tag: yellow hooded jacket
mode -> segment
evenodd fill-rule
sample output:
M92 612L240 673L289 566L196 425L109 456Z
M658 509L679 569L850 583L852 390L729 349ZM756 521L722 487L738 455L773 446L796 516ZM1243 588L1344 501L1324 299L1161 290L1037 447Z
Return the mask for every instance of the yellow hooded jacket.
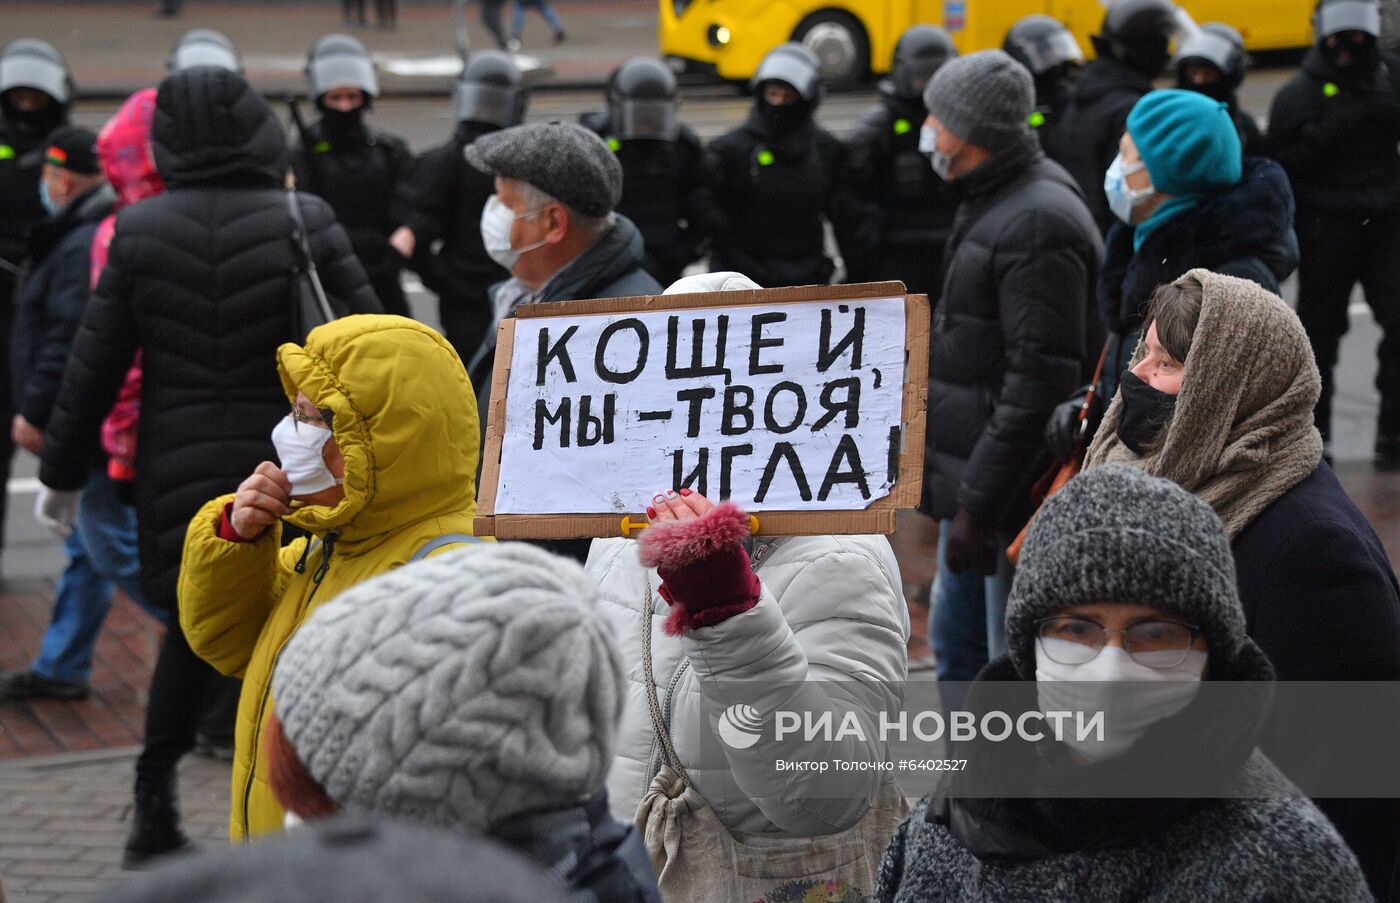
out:
M285 643L314 608L359 582L408 562L421 549L438 537L472 533L480 431L475 396L462 362L444 338L417 322L396 316L364 315L343 318L311 331L304 346L285 344L278 349L279 373L290 401L300 389L320 408L331 409L333 435L345 459L344 498L336 507L298 507L283 520L314 535L280 548L280 523L251 543L230 542L217 536L221 513L233 494L211 500L194 516L187 530L178 585L180 622L193 650L224 674L244 678L237 720L230 834L234 841L283 829L284 814L270 791L261 757L263 728L273 709L270 684L275 663Z

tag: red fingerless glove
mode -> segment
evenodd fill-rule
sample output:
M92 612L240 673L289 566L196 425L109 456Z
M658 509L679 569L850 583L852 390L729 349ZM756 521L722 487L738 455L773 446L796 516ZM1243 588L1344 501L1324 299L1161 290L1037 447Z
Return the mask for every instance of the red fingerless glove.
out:
M663 581L659 591L672 607L663 630L672 637L699 627L712 626L756 606L761 589L760 581L753 571L743 541L749 534L749 516L735 504L725 502L701 517L692 520L663 522L649 527L638 542L643 565L656 568Z

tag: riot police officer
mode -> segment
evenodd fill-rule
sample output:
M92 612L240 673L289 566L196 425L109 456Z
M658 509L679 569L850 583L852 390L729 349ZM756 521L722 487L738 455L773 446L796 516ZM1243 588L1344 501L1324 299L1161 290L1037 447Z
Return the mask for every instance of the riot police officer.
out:
M227 36L215 30L206 28L196 28L184 33L172 49L166 64L167 72L171 73L202 66L212 66L243 74L243 67L241 57L235 45Z
M1037 14L1023 17L1009 29L1003 41L1003 49L1032 73L1035 88L1036 106L1029 119L1044 148L1069 100L1069 95L1084 63L1084 54L1077 41L1065 25L1053 17Z
M646 250L646 269L663 287L680 278L686 266L698 258L713 203L709 198L703 163L703 147L697 136L677 119L676 78L669 68L655 58L639 57L627 61L610 76L607 111L581 114L581 124L603 137L623 167L623 194L616 210L631 219L642 234Z
M1268 146L1289 175L1296 201L1295 226L1300 249L1298 313L1311 342L1322 380L1322 392L1314 416L1325 439L1330 435L1334 368L1338 360L1340 341L1349 328L1348 303L1358 280L1383 332L1376 383L1382 397L1375 448L1378 464L1400 465L1400 154L1400 61L1379 50L1380 10L1376 0L1324 0L1314 14L1315 46L1306 53L1301 67L1277 93L1270 114Z
M429 289L438 294L440 316L445 335L467 362L477 350L494 320L488 290L511 275L490 257L481 242L480 221L483 208L495 190L493 177L471 166L464 157L465 148L482 135L522 122L528 99L520 72L508 54L494 50L474 52L454 88L453 99L456 127L450 141L423 154L400 194L407 214L391 240L416 269Z
M398 189L412 167L413 157L404 139L368 126L364 119L379 91L377 72L366 48L355 38L342 34L330 34L316 41L310 50L306 70L310 91L321 117L299 136L292 157L298 188L323 198L331 205L386 312L408 316L408 306L398 277L405 261L387 240L403 218Z
M1098 57L1087 65L1073 89L1056 128L1044 146L1047 154L1066 168L1079 185L1102 232L1106 232L1115 220L1109 209L1103 187L1104 176L1118 150L1128 114L1139 98L1152 89L1152 82L1168 65L1170 39L1180 28L1180 12L1170 0L1119 0L1108 9L1099 34L1090 36Z
M1264 154L1262 133L1253 116L1239 107L1238 90L1245 77L1248 61L1242 36L1236 29L1226 23L1207 23L1182 42L1176 57L1177 86L1182 89L1195 91L1227 105L1240 136L1243 153L1248 156Z
M930 25L916 25L904 32L896 44L890 77L879 84L880 100L861 117L847 143L848 177L863 203L862 231L872 230L873 253L852 256L847 261L847 280L854 282L896 279L903 281L910 292L927 294L933 302L939 296L943 251L958 203L957 191L934 173L918 146L921 126L927 116L922 97L925 85L940 66L958 52L944 29Z
M746 122L712 142L707 149L707 166L716 199L716 226L710 269L743 272L765 287L828 283L835 265L824 253L823 218L832 222L840 248L846 259L859 259L854 231L859 221L858 203L846 181L844 146L833 135L816 125L812 115L822 96L818 59L812 51L797 42L777 46L764 58L751 81L756 100Z
M10 424L14 414L9 365L14 295L18 278L28 255L28 235L31 227L48 216L39 196L43 141L54 129L66 124L75 91L66 61L53 46L39 39L21 38L8 43L0 52L0 422ZM0 434L0 544L3 540L8 477L14 448L8 428Z

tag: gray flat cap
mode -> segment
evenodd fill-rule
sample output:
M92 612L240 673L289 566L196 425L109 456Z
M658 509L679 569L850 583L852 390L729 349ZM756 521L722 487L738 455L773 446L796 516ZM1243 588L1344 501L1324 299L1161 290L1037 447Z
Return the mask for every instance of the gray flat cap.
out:
M612 212L621 197L623 176L620 163L601 138L581 125L566 123L532 123L508 128L479 137L465 151L466 159L479 170L530 184L584 215L599 217Z

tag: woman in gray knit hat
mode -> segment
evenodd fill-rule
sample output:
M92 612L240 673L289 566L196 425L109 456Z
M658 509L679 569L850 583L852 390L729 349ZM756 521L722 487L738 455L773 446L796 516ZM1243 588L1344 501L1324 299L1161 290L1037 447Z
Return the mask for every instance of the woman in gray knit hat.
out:
M1172 483L1124 466L1105 466L1079 476L1042 508L1029 532L1007 608L1008 653L985 668L968 695L970 710L1028 712L1104 711L1103 740L1066 727L1060 740L1043 730L1041 739L1009 743L975 742L957 752L969 764L918 804L896 833L884 857L877 900L885 901L1039 900L1152 901L1370 901L1356 858L1318 810L1254 747L1266 715L1273 668L1246 633L1227 535L1210 507Z
M1210 504L1224 523L1231 542L1238 588L1249 636L1260 646L1284 681L1400 681L1400 595L1393 568L1373 528L1349 498L1322 454L1323 445L1313 417L1321 382L1304 328L1284 301L1255 283L1198 269L1157 290L1144 320L1144 335L1086 458L1086 469L1117 461L1171 480ZM1377 898L1400 900L1400 799L1323 799L1318 803L1357 855ZM1304 774L1330 765L1282 756L1290 740L1271 737L1262 747L1288 773Z

